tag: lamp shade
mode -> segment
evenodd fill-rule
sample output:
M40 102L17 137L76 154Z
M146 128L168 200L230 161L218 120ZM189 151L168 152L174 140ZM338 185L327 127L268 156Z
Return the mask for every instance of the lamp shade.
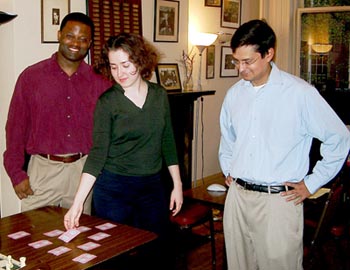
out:
M217 34L209 33L201 33L197 32L199 33L193 33L195 34L191 35L190 40L191 43L196 46L208 46L215 42L215 39L216 41L218 35Z
M17 16L16 14L12 14L1 11L0 12L0 24L3 24L13 19Z
M317 44L312 44L311 46L313 50L317 53L323 54L327 53L332 49L332 45L331 44L327 44L315 43Z

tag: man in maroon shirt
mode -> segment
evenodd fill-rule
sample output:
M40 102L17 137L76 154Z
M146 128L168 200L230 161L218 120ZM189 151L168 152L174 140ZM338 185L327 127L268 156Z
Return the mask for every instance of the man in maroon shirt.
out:
M86 14L75 12L67 15L62 21L58 35L59 46L58 51L49 58L26 68L20 75L17 81L11 102L6 127L6 150L4 154L4 166L12 182L16 193L21 202L21 209L24 211L48 205L58 205L69 208L73 201L75 193L78 187L83 166L92 143L93 113L96 101L101 93L111 86L111 82L94 73L93 68L83 61L93 41L94 26L92 21ZM85 203L84 212L89 214L91 207L91 199ZM24 169L26 155L30 155L28 169Z

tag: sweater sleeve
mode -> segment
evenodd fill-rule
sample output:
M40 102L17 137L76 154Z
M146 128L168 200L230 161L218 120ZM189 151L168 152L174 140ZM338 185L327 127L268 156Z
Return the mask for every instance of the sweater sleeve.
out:
M98 101L95 108L94 115L93 140L93 145L90 151L82 172L88 173L96 177L97 177L103 168L107 158L110 141L111 128L112 122L109 109L108 99L103 99L103 95Z
M167 93L165 93L164 98L165 118L165 126L162 141L162 152L165 162L166 166L169 166L178 164L178 160L176 146L174 135L171 118L170 107L168 99Z

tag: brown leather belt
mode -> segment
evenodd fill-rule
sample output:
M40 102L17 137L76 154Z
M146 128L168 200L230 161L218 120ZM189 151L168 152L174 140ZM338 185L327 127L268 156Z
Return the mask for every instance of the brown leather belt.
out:
M50 160L55 161L66 163L72 163L76 161L85 156L85 154L79 153L77 154L66 156L60 156L45 154L37 154L40 155L42 157L46 158Z

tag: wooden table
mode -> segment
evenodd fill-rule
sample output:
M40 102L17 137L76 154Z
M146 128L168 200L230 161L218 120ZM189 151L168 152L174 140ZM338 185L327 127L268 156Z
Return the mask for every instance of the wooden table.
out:
M218 209L223 210L227 193L227 191L225 192L220 192L208 191L207 188L210 184L215 183L225 185L224 181L224 178L217 180L213 181L215 182L209 181L200 186L185 190L183 193L184 197L191 200L195 200L202 203Z
M63 270L87 269L122 254L124 254L148 243L157 238L156 234L151 232L112 222L88 215L82 215L80 221L80 226L86 226L92 229L81 233L69 243L65 243L56 237L47 237L43 233L58 229L64 231L63 218L67 210L59 207L50 206L18 214L0 219L0 229L1 233L0 237L0 253L7 255L11 255L16 261L21 257L26 257L26 267L21 269L42 269ZM83 253L88 253L98 256L92 260L83 264L72 260ZM28 246L29 243L44 239L48 240L54 244L37 249ZM81 250L77 246L91 241L102 245L90 251ZM48 251L60 246L70 247L70 251L58 256L48 253ZM111 235L99 241L92 240L87 237L98 232L103 232ZM24 231L30 233L28 236L15 240L7 236L18 231ZM94 227L107 222L117 225L116 227L102 231Z

